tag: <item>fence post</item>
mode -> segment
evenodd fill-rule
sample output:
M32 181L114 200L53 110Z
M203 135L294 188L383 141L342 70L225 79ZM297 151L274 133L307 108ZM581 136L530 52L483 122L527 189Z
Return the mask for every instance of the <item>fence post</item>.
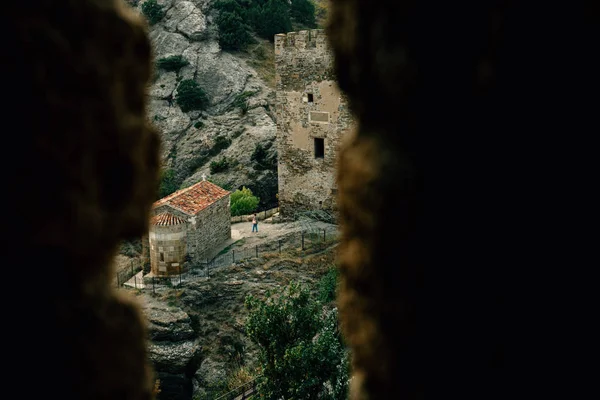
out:
M302 250L305 250L304 241L304 231L302 231Z
M256 258L258 258L258 247L256 244Z
M134 275L133 260L131 260L131 271L132 275Z
M152 276L152 280L153 294L155 294L155 278L156 277Z
M281 239L278 241L279 245L279 253L281 253Z
M137 290L137 278L138 277L134 276L134 286Z
M235 250L232 250L232 263L235 263Z

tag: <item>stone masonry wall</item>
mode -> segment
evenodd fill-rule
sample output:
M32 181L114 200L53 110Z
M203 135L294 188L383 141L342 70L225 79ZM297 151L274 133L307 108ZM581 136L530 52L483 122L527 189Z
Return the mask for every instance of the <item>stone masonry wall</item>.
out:
M284 217L292 217L296 212L308 210L323 209L336 212L335 200L337 189L335 178L338 152L342 141L355 126L346 100L337 86L333 70L333 59L323 30L311 30L275 35L275 55L277 95L276 99L279 190L279 202L281 213ZM315 139L323 139L324 147L323 157L316 157L315 148L318 144Z
M206 261L206 257L211 251L231 237L231 218L229 204L229 196L225 196L205 209L201 211L195 216L191 216L167 205L160 206L153 210L154 215L164 212L169 212L186 220L187 232L186 238L187 242L187 250L194 262Z
M160 276L173 275L178 274L180 270L185 271L184 265L186 250L186 224L169 226L151 226L149 234L151 269L155 276Z

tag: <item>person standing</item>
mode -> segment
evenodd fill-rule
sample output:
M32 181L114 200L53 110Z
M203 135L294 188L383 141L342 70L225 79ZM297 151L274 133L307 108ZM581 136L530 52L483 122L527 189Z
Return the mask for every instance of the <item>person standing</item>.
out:
M258 232L258 226L257 213L253 214L252 225L252 232Z

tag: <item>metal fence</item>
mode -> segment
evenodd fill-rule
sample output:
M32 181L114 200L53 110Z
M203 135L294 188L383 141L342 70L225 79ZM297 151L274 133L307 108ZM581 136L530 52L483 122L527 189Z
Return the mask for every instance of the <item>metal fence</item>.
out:
M141 271L141 265L133 265L129 270L124 270L117 274L117 287L127 287L142 290L150 290L155 291L160 288L169 287L178 287L188 282L192 282L201 278L210 278L212 273L219 269L230 266L245 260L255 259L270 254L281 254L284 250L300 257L318 252L338 242L339 232L334 228L322 228L309 231L299 231L288 234L276 240L250 247L236 248L224 251L211 259L193 263L189 263L187 269L180 269L180 273L167 277L144 277Z
M243 400L250 399L255 392L256 388L257 380L262 376L258 376L250 381L214 399L217 400L233 400L238 399Z
M133 260L133 258L130 262L130 267L122 269L116 273L116 283L118 287L128 281L133 277L140 271L142 270L141 260Z
M253 215L256 214L258 220L264 220L270 217L279 212L279 206L269 209L265 209L257 211L251 214L239 216L231 216L231 223L247 222L251 220Z

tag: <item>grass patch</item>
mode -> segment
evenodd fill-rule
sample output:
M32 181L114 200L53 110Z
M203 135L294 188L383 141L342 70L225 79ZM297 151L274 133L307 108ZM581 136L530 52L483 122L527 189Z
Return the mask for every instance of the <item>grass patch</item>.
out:
M232 103L232 107L235 108L240 108L240 109L244 115L249 109L248 99L254 95L258 93L258 91L245 91L242 93L238 94Z

